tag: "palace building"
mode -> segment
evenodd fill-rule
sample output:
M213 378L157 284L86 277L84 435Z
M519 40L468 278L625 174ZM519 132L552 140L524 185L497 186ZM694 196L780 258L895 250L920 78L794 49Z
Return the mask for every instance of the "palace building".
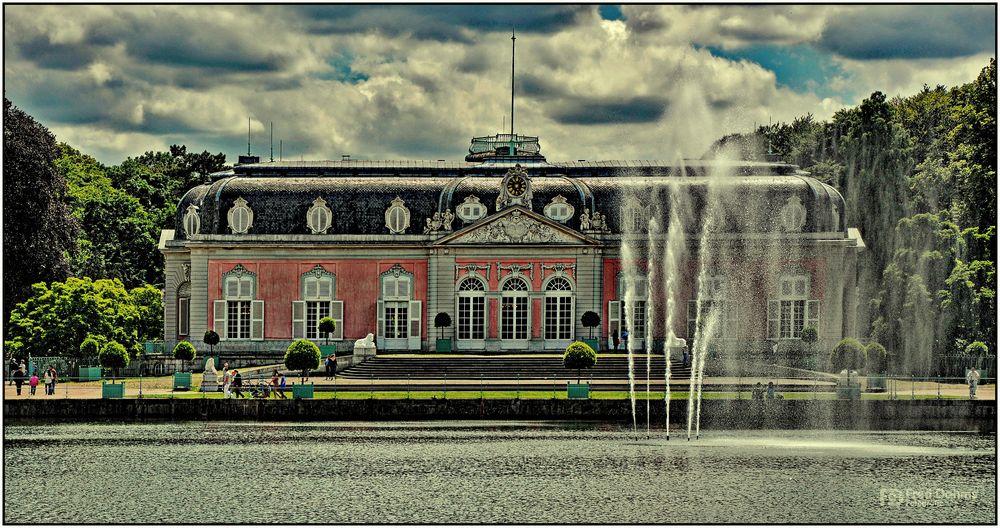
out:
M173 229L163 230L159 246L165 258L164 337L168 348L183 338L199 343L206 329L220 333L222 350L280 351L298 337L322 342L316 322L328 315L338 322L330 341L345 349L372 332L380 351L433 351L439 335L452 339L454 351L470 353L562 351L571 341L594 334L607 349L624 326L624 308L633 309L632 337L640 347L648 331L657 342L667 335L660 260L669 223L685 217L682 260L676 269L672 323L675 336L691 339L697 318L697 299L725 310L713 336L733 346L764 346L799 337L803 327L814 326L824 342L856 334L856 261L864 245L857 230L844 225L844 200L838 192L788 164L689 160L673 164L648 161L597 161L549 162L541 155L537 137L503 134L474 139L465 161L262 161L244 156L234 168L187 192L179 203ZM730 207L706 238L702 233L713 181L721 181ZM622 244L635 244L636 292L631 307L623 307L626 286ZM717 246L726 258L699 260L701 246ZM584 328L580 316L589 310L601 316L599 328ZM446 312L453 322L451 328L435 329L434 318ZM646 233L649 217L655 215L664 232ZM654 289L653 306L647 307L647 288ZM658 274L654 285L645 274ZM670 214L683 206L686 215Z

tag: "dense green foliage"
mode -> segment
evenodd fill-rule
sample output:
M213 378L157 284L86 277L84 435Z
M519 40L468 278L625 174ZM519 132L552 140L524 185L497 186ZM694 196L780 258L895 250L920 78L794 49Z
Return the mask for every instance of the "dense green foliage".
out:
M597 353L588 345L580 341L575 341L566 348L563 359L565 368L573 369L577 369L578 383L580 378L580 369L591 368L597 363Z
M936 358L960 352L965 344L979 338L988 343L996 342L996 190L997 186L996 63L994 58L973 82L953 88L927 87L913 97L888 99L876 91L859 106L838 111L829 122L818 122L808 115L790 123L762 126L750 135L736 134L724 137L711 148L708 157L726 154L754 160L780 160L799 165L818 179L839 189L846 201L846 227L858 227L869 249L861 254L859 274L862 308L858 318L871 324L863 333L884 344L902 369L923 374L935 369Z
M162 302L158 291L150 292L146 287L127 291L119 280L69 278L65 282L39 283L33 285L31 297L16 307L11 315L5 347L18 355L29 354L43 356L71 355L79 351L85 338L93 337L100 342L104 339L133 344L137 351L141 341L157 338L162 331L162 322L157 326L149 321L162 321Z
M984 343L980 341L975 341L968 344L964 351L965 354L971 356L982 356L987 355L989 351L988 346Z
M290 344L284 357L284 363L287 369L294 371L301 371L303 380L307 375L308 371L313 370L319 367L321 359L321 353L318 347L310 341L305 339L299 339Z
M116 341L113 340L106 343L99 353L99 362L104 369L111 369L115 375L118 369L128 367L130 360L130 356L125 347Z
M593 338L593 329L601 325L601 320L600 315L592 311L586 311L581 318L581 323L585 328L589 328L589 338Z
M318 322L317 328L320 334L325 336L327 343L331 334L335 332L336 328L336 322L333 318L329 317L322 317Z
M818 333L816 328L809 326L802 328L801 335L801 342L808 344L812 344L818 340Z
M173 358L186 362L194 360L196 356L196 350L192 343L184 340L176 344L173 350Z
M865 348L866 358L866 364L869 374L883 374L887 372L889 368L889 356L885 347L877 342L872 342Z
M449 314L445 312L440 312L435 316L434 323L434 327L439 329L439 340L443 334L443 328L449 328L452 324L452 320Z
M831 370L838 372L846 369L851 370L861 370L866 365L865 349L863 345L855 339L851 338L843 338L835 347L830 357L830 362Z
M98 356L102 345L98 339L93 336L91 336L84 339L79 348L79 358L93 358Z
M60 281L68 277L70 271L67 255L75 250L78 227L66 204L67 184L54 163L59 154L54 137L46 128L4 98L3 194L3 318L7 322L16 304L25 301L32 293L32 285L38 282Z

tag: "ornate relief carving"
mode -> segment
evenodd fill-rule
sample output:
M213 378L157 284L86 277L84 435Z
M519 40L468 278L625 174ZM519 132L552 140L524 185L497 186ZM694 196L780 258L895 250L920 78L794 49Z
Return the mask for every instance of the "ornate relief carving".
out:
M321 265L317 264L310 271L303 273L303 278L311 276L319 279L328 276L334 276L334 274L328 271Z
M604 233L609 232L608 229L606 217L595 210L592 216L590 213L589 208L585 208L580 217L580 226L582 231L587 232L595 232Z
M455 281L457 282L463 271L465 275L475 274L476 271L481 270L486 270L485 276L487 281L490 280L491 265L465 264L460 265L456 264L455 267Z
M512 205L519 205L530 210L532 207L532 195L531 182L526 170L517 164L507 172L502 181L500 191L495 204L497 212Z
M534 268L533 264L512 264L508 266L502 266L498 260L496 264L498 268L498 278L506 278L501 276L503 271L506 270L509 272L505 277L525 275L524 270L527 270L527 276L533 280L534 272Z
M389 276L396 278L400 277L402 275L412 275L412 273L408 272L399 263L395 264L386 271L380 274L380 277Z
M553 275L565 275L567 274L566 270L571 270L574 275L577 264L556 263L551 265L548 265L543 262L541 265L541 270L551 270L554 272Z
M451 225L455 217L451 212L449 207L443 214L439 212L435 212L432 217L426 219L426 224L424 228L423 234L427 234L450 231L452 230Z
M190 280L191 264L187 263L183 263L181 266L182 273L184 282L189 282Z
M800 232L806 221L806 209L802 206L800 198L794 195L787 199L786 203L781 209L779 213L779 218L783 229L788 232Z
M247 276L252 278L256 278L256 273L252 272L247 269L241 264L236 264L230 271L223 273L223 279L230 277L242 278L243 276Z
M515 211L509 215L499 219L469 234L466 241L473 242L529 243L556 242L572 242L573 240L550 227L524 215L519 211Z

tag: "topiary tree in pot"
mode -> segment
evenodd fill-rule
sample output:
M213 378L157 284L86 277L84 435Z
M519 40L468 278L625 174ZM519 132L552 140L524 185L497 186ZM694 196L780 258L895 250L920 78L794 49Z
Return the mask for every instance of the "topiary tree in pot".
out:
M291 371L301 371L301 382L304 383L309 371L319 368L321 357L321 352L317 345L310 341L305 339L299 339L290 344L284 357L284 363L287 369Z
M584 327L589 329L589 333L588 338L593 339L593 334L594 328L598 327L601 323L601 319L600 315L595 312L591 311L586 311L581 318L581 322Z
M336 331L336 322L333 318L329 317L324 317L319 320L318 325L318 329L319 333L325 337L325 345L329 346L329 341L330 335Z
M436 352L451 352L451 340L443 337L443 329L451 327L452 323L452 320L449 314L444 312L440 312L435 317L433 326L439 330L439 336L436 343Z
M580 370L586 368L591 368L597 363L597 353L588 345L580 341L576 341L569 345L564 352L564 368L577 369L578 378L577 383L580 383Z
M79 355L80 359L85 360L89 358L94 358L98 357L101 349L102 348L101 341L97 336L87 336L81 344L79 348Z
M112 382L116 378L118 369L127 367L129 363L130 359L129 355L125 347L116 341L111 340L101 350L98 357L100 363L103 368L112 370Z
M196 349L190 342L183 340L176 344L173 350L173 357L182 361L182 370L186 370L186 362L195 360L196 354Z
M866 357L866 364L869 374L885 374L888 370L890 357L884 346L877 342L871 342L865 349Z

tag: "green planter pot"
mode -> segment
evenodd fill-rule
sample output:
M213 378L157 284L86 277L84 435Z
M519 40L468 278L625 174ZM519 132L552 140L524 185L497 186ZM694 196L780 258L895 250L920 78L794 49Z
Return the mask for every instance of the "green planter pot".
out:
M337 350L335 345L319 345L320 352L322 358L326 358L328 356L335 355Z
M302 399L306 398L310 399L314 397L314 385L310 383L311 384L302 384L292 385L292 393L293 399Z
M101 367L81 367L79 370L79 375L80 381L97 381L102 379L101 371Z
M571 399L589 399L589 384L585 383L581 384L567 383L567 397Z
M102 383L102 399L121 399L124 395L124 382L120 383Z
M861 396L861 389L860 385L855 385L847 387L838 386L836 390L838 400L839 399L856 400L860 400Z
M452 339L448 338L439 339L436 340L436 352L441 353L448 353L452 352Z
M872 376L868 378L868 383L867 392L886 392L887 388L887 382L885 376Z
M596 352L600 352L600 340L597 338L586 338L581 340L589 346Z
M190 390L192 382L192 373L187 372L185 373L175 373L173 381L173 389L176 390L181 389Z

